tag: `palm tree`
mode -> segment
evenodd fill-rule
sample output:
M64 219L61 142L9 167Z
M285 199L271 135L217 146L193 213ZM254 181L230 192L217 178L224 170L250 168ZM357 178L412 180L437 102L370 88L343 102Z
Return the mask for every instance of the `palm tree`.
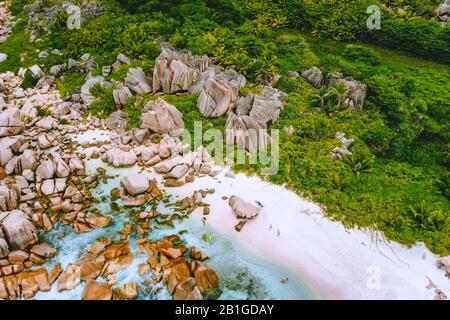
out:
M317 105L321 108L325 107L325 106L330 95L328 88L324 86L323 86L319 89L318 93L313 96L315 98L311 101L314 103L319 104Z
M332 88L331 86L331 89L332 95L336 97L338 107L340 107L343 103L348 93L349 89L344 84L340 82L336 82Z

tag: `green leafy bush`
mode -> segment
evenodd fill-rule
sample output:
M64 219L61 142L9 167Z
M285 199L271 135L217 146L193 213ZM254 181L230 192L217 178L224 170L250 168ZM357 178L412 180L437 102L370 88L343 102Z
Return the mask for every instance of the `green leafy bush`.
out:
M450 26L443 28L439 22L420 19L415 20L404 21L400 20L388 20L382 22L382 26L380 30L372 30L365 35L367 41L374 44L396 49L421 57L438 61L448 64L450 63Z
M369 64L373 65L377 65L381 63L381 59L379 55L375 50L359 45L348 45L344 51L343 52L343 56L347 59L353 61L358 61Z

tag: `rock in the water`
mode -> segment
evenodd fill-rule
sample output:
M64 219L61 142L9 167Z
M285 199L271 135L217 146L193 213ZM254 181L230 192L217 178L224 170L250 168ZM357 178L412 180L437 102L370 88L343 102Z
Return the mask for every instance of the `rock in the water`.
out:
M117 290L114 291L114 299L121 300L131 300L135 299L138 295L139 294L136 283L129 283L121 285Z
M244 226L247 222L248 221L243 220L242 221L238 221L240 222L234 226L236 227L234 227L237 232L240 232Z
M219 283L219 279L216 273L202 262L197 261L193 263L191 268L194 274L195 281L197 286L202 293L210 289L218 287Z
M35 226L28 220L28 216L23 212L18 210L13 210L9 212L5 212L0 222L1 228L4 234L5 238L9 245L9 248L13 250L23 250L34 244L38 241L38 234Z
M49 245L45 243L40 243L42 244L35 245L31 248L31 252L47 259L53 258L56 254L57 253L55 249Z
M96 279L100 275L102 270L105 263L105 257L101 255L96 257L96 254L88 253L80 260L76 264L80 269L80 279L84 281L91 279ZM97 249L101 251L103 247L101 246Z
M190 258L194 260L198 260L202 261L208 259L208 256L201 251L195 247L192 247L190 250Z
M194 278L190 277L188 277L188 278L176 286L175 291L173 295L173 299L176 300L202 300L203 298L201 293L199 289L196 285L196 282Z
M45 160L47 161L40 162L42 163L38 166L36 171L36 175L42 179L52 179L56 171L55 165L54 165L53 161L49 160Z
M165 180L164 185L166 187L180 187L184 185L185 183L185 182L181 180L177 180L172 178L169 178Z
M81 275L79 266L73 264L69 264L67 268L61 275L58 280L58 283L57 288L59 292L72 290L73 289L81 282L80 275Z
M11 263L22 263L29 259L29 254L26 252L21 250L17 250L15 251L11 251L8 256L8 261Z
M159 133L170 133L175 131L184 129L183 115L176 107L168 103L159 97L156 101L149 101L145 106L142 111L140 127L143 128L147 128L154 132Z
M438 259L438 266L444 268L448 276L450 277L450 256L445 256L447 257L442 257Z
M144 193L149 190L149 181L146 175L138 173L130 176L126 176L122 177L120 182L121 184L124 188L127 193L134 196L140 194Z
M98 282L94 280L88 280L86 283L85 287L82 294L82 300L111 300L113 292L112 291L111 287L106 283L102 282Z
M239 218L251 219L255 217L260 213L261 209L259 206L256 206L241 199L240 197L234 195L229 198L229 204L231 207L235 215Z

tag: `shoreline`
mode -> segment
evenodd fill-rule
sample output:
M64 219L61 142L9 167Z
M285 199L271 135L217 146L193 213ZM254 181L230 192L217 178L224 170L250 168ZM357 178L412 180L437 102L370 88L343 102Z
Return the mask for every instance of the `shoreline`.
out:
M189 218L196 221L199 225L203 223L201 219L206 216L206 223L213 231L231 238L254 256L284 268L293 274L309 288L314 298L321 299L434 299L434 288L427 288L431 281L446 294L450 294L450 284L444 270L437 267L436 262L439 257L428 250L423 243L419 243L410 248L395 242L387 241L380 232L372 232L355 228L347 229L339 222L329 220L318 205L302 198L294 192L283 187L263 180L255 175L250 177L242 173L234 174L234 178L225 176L229 168L225 166L214 166L220 172L216 177L206 176L195 178L194 182L187 183L180 187L164 187L165 191L181 199L192 196L193 192L200 189L216 189L205 200L210 206L210 215L203 216L201 208L194 210ZM239 233L234 228L239 221L233 214L227 200L221 198L236 195L253 204L258 201L263 204L262 212L253 220L247 222ZM102 130L91 132L87 131L76 140L80 143L108 133ZM141 172L157 180L159 184L163 183L162 175L155 173L153 167L141 168Z
M181 197L190 196L196 189L213 188L217 191L207 198L206 202L210 204L211 212L207 217L207 224L215 231L235 238L256 256L273 261L277 264L287 268L304 280L317 296L324 299L434 299L434 288L427 289L430 280L447 295L450 291L450 283L445 275L445 271L437 268L436 263L438 256L433 254L421 243L409 248L398 243L385 240L379 232L372 233L354 228L346 230L342 224L328 220L318 206L301 198L293 192L283 187L266 182L255 176L248 177L241 173L232 178L224 177L227 168L222 167L222 171L216 178L206 177L198 178L193 182L178 188L165 188L170 192ZM240 232L236 232L234 228L238 221L232 213L227 201L220 198L224 196L230 196L234 194L251 203L257 200L264 205L263 212L252 221L247 222ZM197 209L191 214L194 219L200 220L203 216L201 210ZM279 210L279 203L283 203L283 210ZM279 228L280 235L276 236ZM373 241L377 236L379 240Z

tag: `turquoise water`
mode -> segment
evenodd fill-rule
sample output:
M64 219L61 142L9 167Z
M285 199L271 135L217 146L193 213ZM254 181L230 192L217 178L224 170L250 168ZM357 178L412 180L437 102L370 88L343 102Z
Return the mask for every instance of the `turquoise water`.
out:
M271 262L252 255L239 243L233 238L219 234L195 219L188 218L184 220L173 220L174 226L159 225L159 229L152 226L152 231L146 234L148 238L156 240L171 234L178 234L188 247L195 246L211 257L204 262L215 271L219 278L220 299L314 299L314 294L303 281L287 270ZM58 255L46 265L48 271L57 260L64 270L69 263L78 261L83 252L99 237L108 237L117 242L120 238L120 231L126 223L135 224L130 217L133 213L128 209L123 209L120 199L116 201L122 208L119 213L111 213L109 198L110 190L120 186L120 176L133 174L140 171L140 167L124 168L115 168L108 166L99 159L86 161L87 174L94 172L97 167L105 167L107 176L115 176L104 184L100 182L96 189L91 190L95 198L100 200L104 196L105 201L94 205L102 214L112 217L110 225L104 228L93 230L87 233L77 234L67 225L58 222L50 232L41 234L41 239L50 243L58 250ZM114 276L117 280L117 285L132 282L138 283L140 295L138 299L148 300L157 299L172 299L162 282L150 287L161 289L156 293L146 294L144 282L146 278L141 277L138 272L138 265L145 262L147 258L144 253L139 255L136 243L136 233L128 239L133 256L133 263L128 267L117 272ZM55 281L50 292L39 292L34 299L80 299L84 285L83 282L73 290L59 293ZM170 207L161 201L156 208L162 214L171 212ZM170 203L175 203L178 199L174 196L166 195ZM65 234L64 238L58 240L57 236L62 230ZM150 272L146 279L151 279L153 275ZM281 283L284 278L290 279L285 283ZM85 149L88 154L93 148ZM96 281L104 281L100 278Z

